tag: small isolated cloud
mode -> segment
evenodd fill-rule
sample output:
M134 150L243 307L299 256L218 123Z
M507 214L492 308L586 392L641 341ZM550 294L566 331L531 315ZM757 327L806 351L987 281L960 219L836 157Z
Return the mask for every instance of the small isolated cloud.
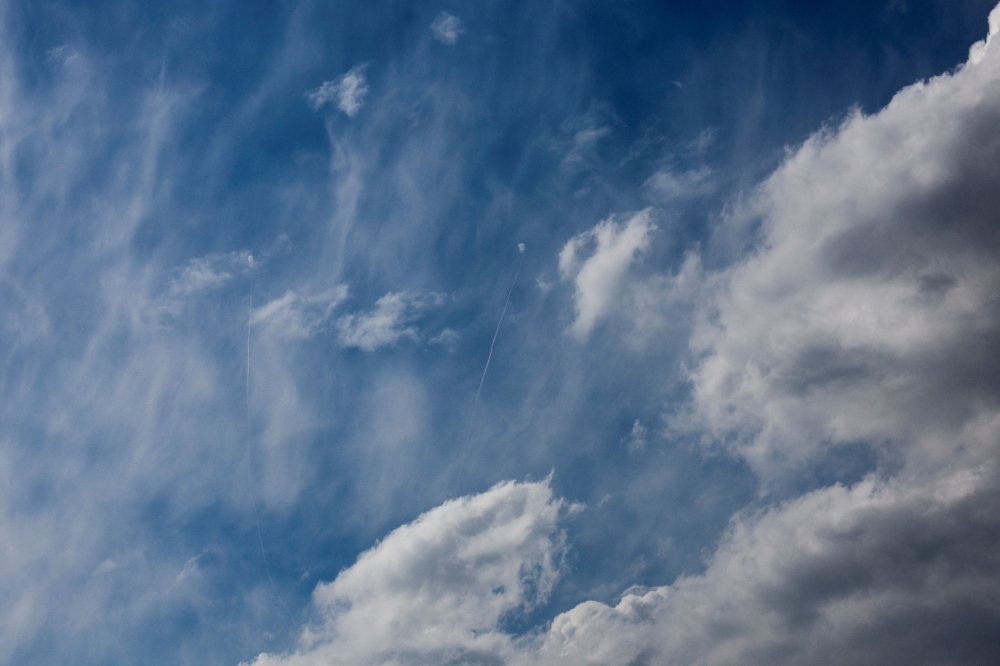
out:
M254 310L251 319L252 324L263 325L271 333L280 337L304 339L311 337L327 322L335 309L347 296L348 290L346 285L339 285L331 289L312 294L303 292L289 291L282 296Z
M311 109L317 111L328 104L334 104L349 117L355 116L360 110L369 91L367 80L365 76L366 64L361 64L354 67L335 81L326 81L317 89L307 93L306 98Z
M345 315L337 320L336 324L341 345L360 349L369 352L384 346L396 344L400 340L406 338L414 340L419 338L415 327L411 326L427 309L440 305L444 297L439 294L421 294L410 292L389 292L378 300L371 311Z
M443 44L452 45L456 43L461 35L466 31L463 22L457 17L447 12L442 11L431 25L430 28L435 38Z
M624 224L617 224L612 217L602 221L592 229L571 238L559 254L559 272L564 281L572 280L575 285L575 319L568 331L582 340L588 336L600 318L608 314L621 290L625 274L637 255L649 248L651 232L656 228L651 222L649 209L636 214ZM582 260L581 256L589 249L590 255Z

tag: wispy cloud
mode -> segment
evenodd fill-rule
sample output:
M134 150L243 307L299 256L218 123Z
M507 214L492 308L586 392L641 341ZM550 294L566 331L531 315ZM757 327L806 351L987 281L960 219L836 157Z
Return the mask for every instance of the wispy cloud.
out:
M348 292L347 285L340 285L315 294L305 291L289 291L279 297L253 310L250 323L263 326L271 333L281 337L305 339L313 336L327 323L338 305L346 299Z
M169 293L173 296L187 296L203 290L219 286L239 275L245 274L252 269L251 256L248 251L236 251L224 254L213 254L195 258L185 265L174 270L170 284Z
M418 340L417 329L412 325L427 309L440 305L443 301L443 296L436 293L390 292L377 300L373 308L367 312L347 314L337 320L336 325L340 342L345 347L355 347L369 352L385 346L395 345L402 339Z

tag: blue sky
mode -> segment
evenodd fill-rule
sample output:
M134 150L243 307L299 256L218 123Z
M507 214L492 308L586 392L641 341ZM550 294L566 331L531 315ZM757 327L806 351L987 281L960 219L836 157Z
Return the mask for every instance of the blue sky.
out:
M656 664L991 663L999 628L998 481L1000 193L1000 13L989 0L795 3L791 2L0 2L0 527L0 664Z

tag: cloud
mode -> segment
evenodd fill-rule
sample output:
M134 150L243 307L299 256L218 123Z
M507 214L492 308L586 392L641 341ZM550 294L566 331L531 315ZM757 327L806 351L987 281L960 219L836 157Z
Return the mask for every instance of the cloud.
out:
M636 453L644 451L647 446L648 427L642 425L639 419L636 419L631 430L630 434L626 439L627 450L631 453Z
M252 265L249 252L245 251L235 252L224 254L217 253L191 259L187 264L174 270L169 290L171 296L185 297L200 291L218 286L230 280L236 275L244 274Z
M442 11L431 25L430 28L435 38L443 44L454 45L465 31L464 23L457 17L446 12Z
M377 300L372 310L360 314L352 313L339 318L336 323L340 342L344 347L355 347L369 352L384 346L393 345L403 338L418 339L417 330L409 324L414 322L429 308L439 305L443 302L443 296L435 293L421 294L410 292L390 292Z
M669 585L626 593L615 606L588 600L521 635L510 634L503 619L524 603L524 572L538 572L549 590L560 568L546 564L562 549L558 502L543 484L502 484L482 495L450 502L392 534L314 596L323 622L305 633L296 654L260 657L256 664L462 664L635 666L640 664L789 665L995 663L1000 622L1000 440L1000 233L996 223L1000 194L1000 48L990 41L963 68L902 90L885 109L868 117L856 112L839 127L815 134L764 181L741 214L759 224L758 243L749 256L701 281L699 323L691 339L694 426L748 460L764 479L805 465L832 445L864 443L883 452L885 464L851 485L835 484L735 515L703 573L681 576ZM569 241L560 254L560 273L577 287L577 318L570 331L585 336L609 308L636 253L647 247L652 226L646 212L621 225L608 220ZM521 525L505 547L491 535ZM700 262L689 258L679 273L700 274Z
M289 291L282 296L254 310L251 317L251 323L265 326L268 331L281 337L305 339L313 336L329 319L336 308L347 296L348 290L346 285L340 285L313 295L307 292Z
M672 585L625 596L615 607L588 601L555 618L547 632L522 663L545 664L581 664L690 663L723 666L743 664L832 664L887 663L934 664L952 660L970 664L988 664L993 657L1000 610L994 599L1000 587L1000 558L989 546L1000 534L996 479L961 475L924 487L867 480L850 489L838 486L817 491L780 507L735 520L704 575L681 577Z
M295 654L258 656L255 666L462 664L630 666L639 663L753 664L938 663L951 658L967 664L988 664L995 655L995 628L999 620L1000 556L992 546L1000 536L1000 495L995 477L960 474L923 487L867 480L850 489L839 486L820 490L776 508L735 519L704 574L679 578L673 585L626 594L615 607L589 600L556 617L546 629L516 637L504 630L504 619L544 599L554 584L564 546L558 522L564 502L553 500L547 482L528 484L502 483L481 495L450 501L393 532L332 582L317 587L313 601L322 623L304 631Z
M435 336L428 340L429 344L443 346L450 354L454 352L461 338L461 334L456 330L449 328L444 328Z
M707 166L678 173L669 169L661 169L654 174L646 181L645 186L652 196L658 201L666 203L673 200L691 198L712 192L711 171Z
M792 468L833 445L868 442L887 451L899 446L922 450L925 464L955 464L956 441L963 441L964 456L991 456L996 442L973 434L974 424L990 422L1000 413L1000 235L996 221L1000 202L1000 142L994 129L1000 122L1000 53L993 42L959 70L901 90L885 109L873 115L853 114L840 127L815 134L763 183L742 215L760 223L759 246L753 254L718 277L716 294L692 343L701 360L692 376L700 422L766 474Z
M597 322L609 312L622 287L626 272L638 253L645 251L649 247L651 233L655 228L650 219L650 209L636 214L624 224L617 224L612 217L602 221L592 229L571 238L559 254L559 272L564 281L573 280L575 287L575 319L568 331L578 338L583 339L589 336ZM582 260L580 255L587 249L591 249L591 255Z
M498 628L504 619L529 610L546 599L560 571L564 548L558 522L564 502L553 498L548 481L532 483L502 482L483 494L451 500L386 536L377 546L362 554L354 565L340 573L332 583L317 586L312 599L323 621L303 632L300 648L293 654L282 656L261 655L253 662L256 666L324 664L409 664L492 663L500 655L511 653L512 638Z
M309 107L316 111L328 104L335 103L337 107L349 117L354 117L360 110L369 91L367 80L365 76L366 64L362 64L354 67L335 81L326 81L318 88L306 94Z
M51 48L45 52L48 60L53 63L57 63L60 65L67 65L79 60L80 56L73 47L65 44L60 46Z

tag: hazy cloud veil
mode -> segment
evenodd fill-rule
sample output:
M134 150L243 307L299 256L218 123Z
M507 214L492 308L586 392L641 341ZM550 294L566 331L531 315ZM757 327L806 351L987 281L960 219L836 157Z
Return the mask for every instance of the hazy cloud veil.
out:
M987 15L988 37L969 46L962 20L983 28L983 3L837 3L844 15L747 3L679 9L670 3L292 3L248 8L220 0L195 9L183 3L37 7L0 3L0 664L252 664L256 666L557 666L997 664L1000 644L1000 6ZM965 53L871 35L927 27L934 17ZM892 50L892 58L839 41L842 31ZM795 57L815 50L840 59L836 69Z

